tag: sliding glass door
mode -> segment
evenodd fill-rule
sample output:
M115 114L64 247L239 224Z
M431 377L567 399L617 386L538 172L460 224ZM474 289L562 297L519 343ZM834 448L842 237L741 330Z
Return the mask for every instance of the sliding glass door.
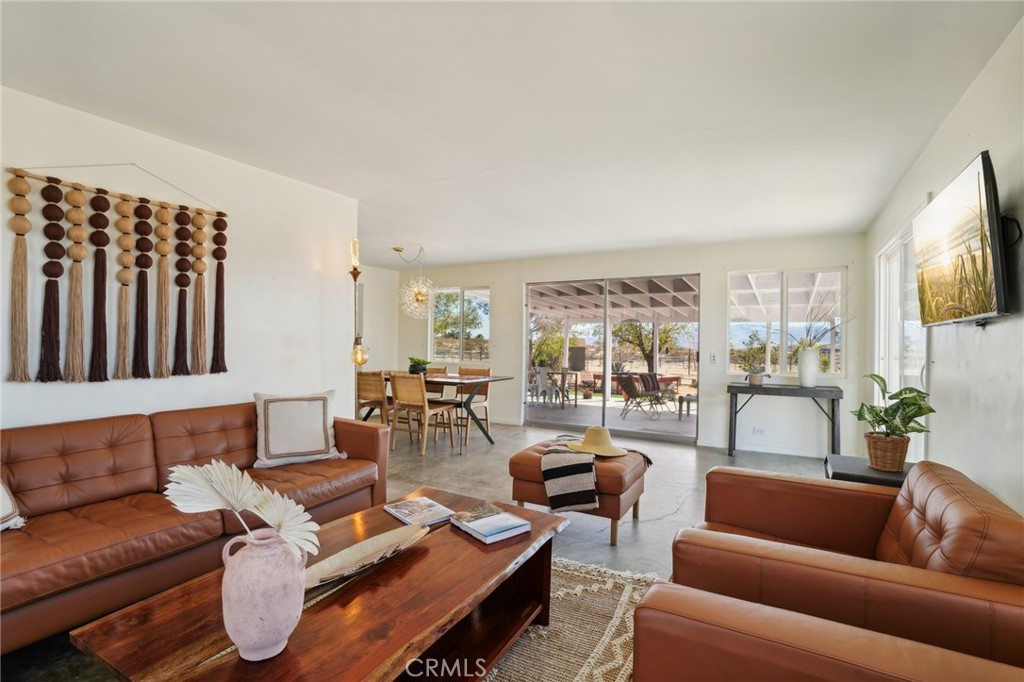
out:
M529 328L526 357L527 383L524 397L527 423L578 431L590 425L604 425L617 432L636 433L668 440L695 440L699 410L698 385L699 275L674 276L538 283L527 286Z

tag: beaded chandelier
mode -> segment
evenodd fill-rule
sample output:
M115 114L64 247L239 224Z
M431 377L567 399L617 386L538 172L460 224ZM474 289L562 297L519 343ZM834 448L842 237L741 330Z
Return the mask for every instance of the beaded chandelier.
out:
M404 250L402 246L393 248L405 262L418 263L419 267L419 274L406 282L401 288L399 296L403 311L408 315L414 318L421 319L427 318L431 310L434 291L434 286L431 280L423 276L422 270L425 254L422 245L413 259L406 259L402 254Z

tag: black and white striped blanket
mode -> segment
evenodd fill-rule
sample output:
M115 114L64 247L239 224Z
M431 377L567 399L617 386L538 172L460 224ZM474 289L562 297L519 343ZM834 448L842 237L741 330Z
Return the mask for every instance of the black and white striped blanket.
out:
M559 435L546 449L541 459L541 470L551 512L570 511L584 511L598 508L596 484L595 455L572 450L567 447L568 442L581 440L580 435ZM648 467L652 463L649 457L639 452L644 458Z

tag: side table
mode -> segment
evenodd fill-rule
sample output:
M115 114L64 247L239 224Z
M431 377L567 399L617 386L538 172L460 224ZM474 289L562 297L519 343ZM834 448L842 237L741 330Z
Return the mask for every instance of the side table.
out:
M824 463L826 478L836 480L857 482L894 487L902 487L904 480L912 467L914 463L906 463L902 472L886 472L870 468L867 459L859 457L829 454L825 458Z

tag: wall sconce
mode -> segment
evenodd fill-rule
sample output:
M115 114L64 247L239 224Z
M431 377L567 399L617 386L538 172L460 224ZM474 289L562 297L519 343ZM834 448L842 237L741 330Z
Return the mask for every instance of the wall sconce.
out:
M362 301L363 285L359 284L357 280L361 273L359 269L359 245L358 238L352 238L350 245L350 256L352 268L349 273L353 280L354 290L354 322L355 336L350 357L352 363L358 367L366 364L368 360L368 353L362 342Z

